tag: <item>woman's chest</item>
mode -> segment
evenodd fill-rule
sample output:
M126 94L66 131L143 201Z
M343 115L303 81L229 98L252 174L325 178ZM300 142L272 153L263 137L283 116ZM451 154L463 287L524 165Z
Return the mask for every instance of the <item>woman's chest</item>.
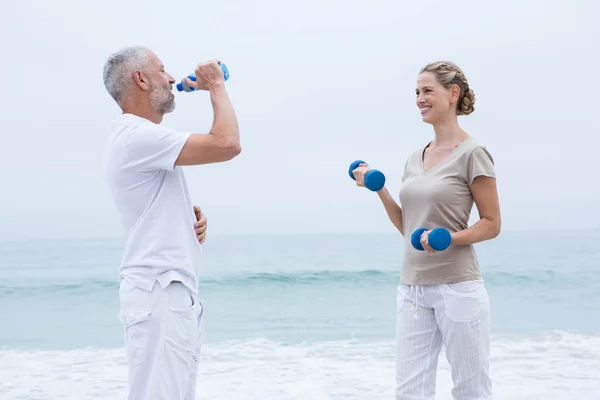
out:
M423 161L422 159L423 167L424 171L429 171L434 168L449 156L453 152L454 148L435 148L431 149L426 149L423 155Z

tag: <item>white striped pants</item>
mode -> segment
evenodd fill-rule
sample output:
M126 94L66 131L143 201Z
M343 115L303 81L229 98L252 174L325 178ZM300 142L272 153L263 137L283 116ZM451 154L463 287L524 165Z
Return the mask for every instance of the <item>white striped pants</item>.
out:
M489 324L489 298L482 280L456 283L426 286L409 286L401 284L398 286L396 336L396 400L431 400L435 398L437 364L443 344L450 365L453 383L452 396L454 400L492 400L492 386L489 374L490 329Z

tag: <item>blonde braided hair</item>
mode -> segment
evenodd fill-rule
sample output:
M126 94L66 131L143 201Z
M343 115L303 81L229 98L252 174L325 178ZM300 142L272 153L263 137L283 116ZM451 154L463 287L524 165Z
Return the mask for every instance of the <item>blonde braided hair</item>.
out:
M475 109L475 93L469 86L467 79L461 69L454 63L447 61L438 61L426 65L426 66L421 69L420 73L427 72L433 73L442 86L448 89L456 84L460 89L460 93L457 105L457 115L470 115Z

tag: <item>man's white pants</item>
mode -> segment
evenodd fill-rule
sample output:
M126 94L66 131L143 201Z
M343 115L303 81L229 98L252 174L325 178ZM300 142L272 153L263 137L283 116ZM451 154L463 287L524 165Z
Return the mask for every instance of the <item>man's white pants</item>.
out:
M129 387L129 400L195 400L197 372L203 331L203 308L196 295L180 282L171 282L164 290L158 281L150 292L135 286L123 279L120 286L120 309L119 318L125 329L125 342L128 365Z
M396 359L396 400L432 400L435 396L437 366L442 345L444 345L451 372L453 383L452 395L455 400L492 400L492 386L489 374L490 329L489 324L489 297L482 281L468 281L459 283L425 286L415 286L399 285L397 294Z

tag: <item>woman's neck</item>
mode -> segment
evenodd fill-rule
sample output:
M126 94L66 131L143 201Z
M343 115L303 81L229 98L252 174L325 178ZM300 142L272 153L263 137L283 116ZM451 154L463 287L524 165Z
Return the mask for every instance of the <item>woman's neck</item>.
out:
M457 145L464 140L470 136L459 126L456 116L446 121L441 122L434 125L435 139L433 144L437 147L452 147Z

